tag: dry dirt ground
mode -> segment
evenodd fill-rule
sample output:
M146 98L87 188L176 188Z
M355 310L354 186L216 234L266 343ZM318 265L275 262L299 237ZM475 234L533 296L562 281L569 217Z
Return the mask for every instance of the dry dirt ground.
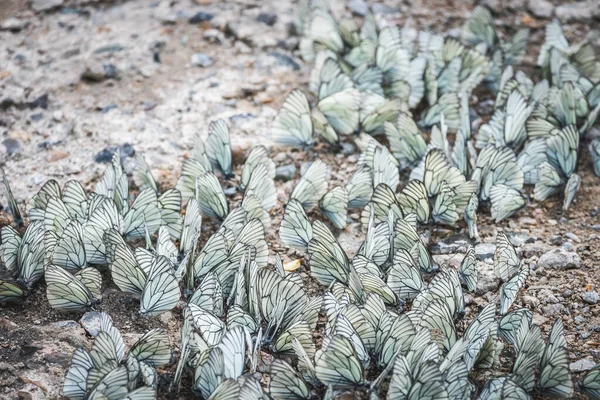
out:
M0 161L11 182L15 196L21 205L50 177L62 182L77 178L90 190L104 169L101 150L121 145L125 170L132 171L132 151L143 154L163 187L175 185L183 158L197 132L205 135L209 121L224 117L230 124L237 173L249 148L258 142L270 148L277 166L296 165L296 178L304 161L322 157L333 169L332 184L344 182L354 170L358 154L350 139L342 152L335 154L325 147L305 152L281 152L271 145L268 127L284 97L293 88L305 86L310 68L295 55L298 39L290 31L295 5L291 0L219 0L126 1L78 0L3 0L0 13ZM540 204L532 202L515 217L494 225L484 212L479 215L481 242L476 245L481 271L479 293L468 297L467 321L479 310L478 306L496 300L497 286L489 274L494 238L500 229L508 232L526 262L535 268L515 305L533 308L536 321L546 333L557 316L563 318L574 371L591 368L600 358L600 320L595 284L599 283L600 243L600 179L593 175L588 151L582 146L579 172L582 178L581 190L567 215L561 211L561 198ZM58 313L48 306L43 283L22 304L0 307L0 398L59 398L64 374L76 346L89 346L92 340L78 321L83 315ZM593 2L556 4L525 0L489 1L499 27L508 34L524 24L532 29L531 43L523 68L532 73L545 22L555 15L567 23L565 30L569 39L578 38L591 29L599 29L598 17L591 17ZM475 5L471 2L406 0L377 3L375 10L379 17L402 23L410 16L415 28L454 34ZM108 312L129 343L146 330L160 326L169 330L177 356L179 321L178 310L149 321L138 316L139 303L108 285L100 309ZM459 264L468 242L462 229L454 231L436 228L424 230L437 261ZM337 235L350 256L364 237L355 214L353 223ZM279 245L276 234L282 211L281 205L272 211L273 228L269 233L272 256L276 250L294 258ZM472 102L481 119L488 118L490 94L483 92ZM278 179L279 201L286 201L295 180ZM174 365L160 371L160 397L164 397ZM492 375L511 368L504 356L500 368L485 374ZM332 1L336 13L344 10L344 1ZM225 187L236 187L236 180L224 183ZM240 194L231 194L231 202L239 201ZM191 396L187 388L178 397ZM213 230L208 225L202 240ZM182 386L191 387L189 377ZM312 284L308 290L321 290Z

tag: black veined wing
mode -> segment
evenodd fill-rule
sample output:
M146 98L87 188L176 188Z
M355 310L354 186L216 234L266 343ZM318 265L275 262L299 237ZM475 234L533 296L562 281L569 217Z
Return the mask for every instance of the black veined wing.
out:
M417 216L417 221L421 223L426 223L429 221L430 211L427 191L423 183L418 180L411 180L402 190L401 194L398 197L398 201L402 209L405 211L413 213Z
M21 240L21 244L17 253L17 258L18 278L19 282L29 289L41 278L44 273L44 255L45 251L44 242L44 223L40 221L32 221L27 228Z
M212 165L223 173L226 178L229 178L233 176L232 167L231 150L229 128L224 120L219 119L210 123L208 131L208 136L206 140L206 154Z
M521 325L521 320L524 319L528 322L525 324L530 325L533 315L530 309L525 308L521 308L508 313L501 318L499 322L498 331L500 336L509 343L513 345L516 343L516 333Z
M381 339L376 341L376 350L379 350L378 364L380 367L384 367L393 362L399 351L404 352L408 351L409 346L411 342L411 338L415 336L415 327L410 318L405 315L399 315L394 317L389 327L389 332Z
M373 178L373 184L376 188L381 183L388 185L391 189L395 191L399 183L399 171L394 159L385 146L379 146L374 149L372 168Z
M460 114L459 107L460 101L458 93L454 92L447 92L442 95L424 114L420 123L423 127L432 126L438 123L440 123L442 115L445 117L445 123L447 124L449 132L456 132L460 124Z
M268 172L267 168L263 163L254 168L253 172L248 182L245 192L245 196L255 195L260 202L264 210L268 211L277 203L277 193L273 179Z
M362 209L368 202L371 198L373 191L373 182L371 168L365 165L361 165L346 184L346 188L348 192L348 208L355 209Z
M392 99L386 100L383 96L368 93L362 95L360 122L364 131L372 135L384 134L384 122L395 122L400 114L403 110L403 103L398 99Z
M336 54L330 50L325 49L318 52L316 55L312 68L310 72L309 89L312 93L318 96L319 91L321 84L321 71L325 63L328 59L339 60Z
M313 208L317 205L320 198L324 195L327 190L328 183L329 169L327 165L322 160L315 160L296 184L289 198L298 200L307 211Z
M582 392L592 399L596 399L600 398L600 364L588 371L579 381L578 386L581 392Z
M236 379L242 375L245 364L246 345L245 338L246 330L241 326L236 326L226 332L223 337L218 347L222 350L224 365L224 371L223 376L226 378Z
M574 199L577 192L579 188L581 183L581 179L579 175L574 173L569 178L565 186L565 192L563 204L563 211L567 211L570 205Z
M140 363L144 363L152 367L160 367L169 363L171 358L171 352L168 333L163 328L156 328L145 333L131 348L128 355L135 357Z
M86 266L86 257L83 234L83 227L80 222L76 220L72 220L65 228L62 235L59 237L55 247L54 247L50 261L54 264L68 270L73 271L80 270Z
M156 244L156 255L166 257L172 264L176 264L178 256L178 250L171 238L167 228L165 226L161 226L158 232Z
M477 193L473 193L470 197L468 201L466 208L465 206L464 218L468 228L469 236L472 240L478 237L477 222L477 210L479 206L479 202L478 200Z
M57 198L61 198L61 189L57 181L52 179L45 183L39 191L29 201L27 207L27 211L29 215L31 221L38 220L43 220L44 212L47 206L48 200L52 197Z
M4 265L8 271L14 272L18 272L18 255L22 240L17 231L8 225L1 228L0 235L1 233L0 256L0 260Z
M520 260L513 246L504 232L499 232L496 239L496 249L494 255L494 272L495 276L505 281L514 276L519 270Z
M125 397L128 392L128 373L125 366L114 368L98 381L95 384L91 389L85 398L88 399L120 399Z
M201 162L194 158L187 158L183 160L181 175L176 184L176 189L180 191L183 199L186 200L195 196L196 188L196 182L198 178L208 172L212 172L212 169L207 169Z
M384 123L384 132L390 145L391 152L398 161L401 169L416 166L425 155L426 151L426 143L421 132L414 121L410 114L406 113L401 113L398 117L395 125L388 122Z
M334 58L328 58L324 60L320 70L318 89L318 99L320 100L329 96L354 87L352 80L347 75L343 73L336 59Z
M529 327L523 324L528 321L523 321L520 330L525 333L521 334L522 340L518 343L517 350L517 356L513 365L512 372L512 379L526 391L531 391L535 385L535 377L536 369L544 348L544 342L539 328L536 324Z
M201 213L206 216L219 220L223 220L227 215L229 210L227 201L222 188L217 177L212 173L207 172L197 178L196 185L196 198L199 202Z
M200 334L202 339L205 341L207 346L214 346L221 342L221 340L225 332L225 324L213 314L193 304L188 304L195 327Z
M104 240L109 254L109 266L111 273L111 277L114 282L122 291L139 295L141 294L146 284L147 278L147 274L139 265L134 255L119 233L113 229L109 229L104 236Z
M432 338L437 342L444 346L448 350L452 347L456 340L456 334L451 311L446 301L446 300L438 298L430 302L428 307L422 312L422 320L421 325L432 330Z
M451 226L455 226L460 217L457 210L457 206L453 199L452 191L446 181L442 181L440 191L435 198L435 200L432 209L432 216L435 222Z
M249 333L256 333L259 329L258 325L252 316L245 311L240 305L234 305L230 307L227 313L227 325L228 329L232 329L236 326L241 326L248 330Z
M311 113L312 121L314 129L314 135L319 137L329 144L333 146L339 146L339 136L330 123L325 115L318 109L314 108Z
M102 177L95 186L95 193L109 198L113 200L118 210L121 214L125 214L128 210L128 179L122 168L121 163L120 150L117 148L113 154L111 162L106 168Z
M113 200L101 195L94 195L91 199L90 205L88 209L88 218L84 225L84 246L88 263L93 264L105 264L107 261L107 250L103 239L106 231L110 229L114 229L120 234L123 230L123 219L116 206Z
M334 335L329 342L329 344L315 364L315 373L317 378L325 384L330 384L344 387L361 385L364 381L363 374L363 368L357 356L351 341L345 337L340 335Z
M259 165L264 165L267 172L267 176L272 179L275 177L275 164L268 154L268 150L264 146L260 145L253 148L247 158L242 170L240 186L241 189L245 189L255 169Z
M317 7L312 10L311 14L304 26L304 37L301 44L301 52L302 56L305 61L312 61L314 58L314 54L317 49L328 49L336 53L340 53L343 49L344 45L343 40L338 30L336 22L329 12L328 7Z
M144 158L141 154L136 154L135 161L136 165L133 174L133 180L137 187L141 190L148 188L152 189L158 193L158 187L156 182L153 176L147 163Z
M524 182L524 175L516 160L513 150L507 147L503 147L496 151L489 160L489 164L485 168L484 173L482 177L480 189L480 198L486 201L491 195L491 188L495 185L503 185L518 190L522 189ZM479 158L478 163L479 166Z
M438 366L435 362L429 361L420 364L414 372L403 355L399 355L394 362L394 369L388 392L387 398L390 399L404 398L409 399L448 399L448 393L445 387L442 374Z
M294 400L305 399L307 400L311 398L311 392L303 380L297 375L295 370L288 364L284 361L280 360L275 360L271 366L271 372L269 386L269 393L274 399L281 400Z
M200 284L189 299L189 302L215 314L217 316L221 316L223 312L223 297L221 285L217 277L213 272L210 272L205 275Z
M63 387L63 392L64 396L72 400L83 400L85 396L87 385L87 379L89 372L94 366L93 361L88 352L82 348L77 348L73 355L70 368L67 370Z
M130 392L120 400L152 400L156 398L156 388L152 386L143 386Z
M23 218L20 211L11 189L7 178L3 169L2 171L2 180L3 178L7 198L10 210L13 215L13 221L19 226L23 224Z
M182 196L178 189L168 189L157 198L160 214L161 222L161 226L166 227L172 239L175 240L181 236L182 224L181 210Z
M564 176L569 177L574 171L577 165L577 153L579 145L579 133L574 125L569 125L560 131L560 133L547 139L547 150L548 162L558 171Z
M198 201L195 199L190 199L186 208L186 213L184 218L179 246L179 250L183 253L187 253L193 249L196 242L199 238L202 224L202 217L200 213L200 207Z
M125 352L125 346L120 332L113 324L112 318L106 313L102 312L100 316L100 332L106 332L114 345L115 353L117 362L123 359Z
M355 87L363 92L371 92L380 96L384 96L382 85L383 73L379 68L365 64L356 67L351 73L350 77L354 83ZM362 56L364 51L369 52L370 50L374 50L371 42L366 41L355 49L351 50L346 59L359 55Z
M543 138L537 138L526 143L523 149L519 154L517 158L517 162L524 174L524 184L535 184L538 178L538 168L541 163L547 159L546 153L547 149L546 140Z
M271 127L273 139L275 143L286 146L306 147L314 144L313 131L313 124L309 105L305 94L299 90L294 90L289 94L273 122Z
M491 214L492 218L497 222L509 217L525 207L527 204L526 198L516 189L503 185L493 185L490 190Z
M371 216L373 212L374 224L378 225L382 223L387 223L391 213L395 219L396 218L401 219L404 215L395 193L390 187L383 183L377 185L369 202L361 212L361 220L363 227L368 227Z
M532 397L522 388L509 376L503 376L505 377L494 378L490 380L479 395L479 400L496 400L503 399L528 400Z
M561 398L571 398L573 395L573 385L570 372L567 345L564 335L562 320L559 317L554 324L550 332L549 339L541 358L540 363L540 375L537 384L538 388L544 393Z
M413 226L406 219L398 219L395 224L394 231L394 249L403 249L409 252L422 271L426 272L430 272L434 269L434 265L428 250Z
M349 261L344 251L326 226L321 221L315 221L313 225L313 237L309 243L308 248L308 252L310 255L310 262L311 274L322 284L326 286L336 280L343 283L347 282L347 276L349 269Z
M256 219L260 220L265 230L268 230L271 225L271 221L269 212L263 208L261 202L256 196L251 194L252 195L245 195L242 201L241 208L245 209L246 215L246 220Z
M46 266L45 277L47 285L47 297L50 304L53 308L63 311L77 311L85 309L93 305L96 299L88 287L78 277L71 274L62 268L51 264ZM99 288L101 284L101 277L97 270L90 268L88 273L86 270L86 279L90 280L89 284L93 283ZM89 273L94 271L93 278Z
M59 198L50 198L48 201L47 206L44 213L44 226L46 231L53 231L59 235L61 235L64 229L71 219L69 211L63 201Z
M194 379L194 389L201 393L204 398L208 398L221 384L224 378L223 376L224 370L223 354L220 347L215 347L210 349L202 355L196 367Z
M217 266L221 265L227 258L228 252L228 246L226 237L222 233L216 232L208 240L194 261L193 267L195 279L199 280L209 272L215 270Z
M502 286L500 290L500 314L505 314L513 303L519 291L523 286L529 274L529 268L525 267L521 271L506 282Z
M536 200L541 201L545 200L549 197L559 192L563 184L563 179L556 168L544 160L538 167L538 177L535 186L533 195Z
M464 183L466 180L464 176L458 169L452 166L446 157L443 151L439 149L432 149L427 155L425 159L424 173L423 178L423 183L430 197L435 196L441 191L443 181L445 181L450 188L455 188Z
M361 258L366 260L369 264L375 264L375 268L371 268L374 274L382 277L383 275L379 269L381 267L391 259L390 227L387 223L383 223L376 226L370 222L368 227L366 236L364 241L357 252L357 256L353 259L356 260L360 259L358 256L365 256Z
M181 296L181 292L178 279L176 277L169 260L162 256L157 256L153 261L148 277L141 294L140 309L141 313L147 315L157 315L163 312L173 309L178 303Z
M424 288L425 286L418 267L414 263L414 261L408 252L402 249L397 249L395 253L392 265L388 271L387 283L393 292L397 295L399 299L406 300L415 298Z
M148 188L142 191L136 198L124 217L124 236L128 238L140 238L145 237L146 233L153 234L160 227L162 220L157 195L153 189Z
M301 252L306 252L310 241L313 235L313 229L301 203L297 200L292 198L287 203L279 232L282 243Z
M324 195L319 202L319 207L326 217L331 220L335 227L339 229L344 229L347 224L348 196L348 192L345 186L336 186Z
M62 196L62 200L69 212L71 217L80 221L81 222L86 218L88 211L88 199L85 191L81 183L76 180L70 180L65 184Z
M0 279L0 303L11 302L24 297L27 295L27 289L19 284L18 282L9 281L9 280Z
M326 117L328 122L337 133L344 135L348 135L352 133L357 129L359 122L360 92L354 88L349 88L330 95L320 100L317 104L318 110Z

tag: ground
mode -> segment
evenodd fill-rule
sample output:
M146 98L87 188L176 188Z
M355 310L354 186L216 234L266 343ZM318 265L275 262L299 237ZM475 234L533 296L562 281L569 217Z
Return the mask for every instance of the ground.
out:
M338 155L323 146L307 152L284 152L271 145L269 125L289 90L305 88L310 68L296 56L297 38L291 30L295 6L291 0L190 1L8 0L0 10L0 159L21 208L47 179L80 180L90 191L106 166L101 151L120 145L126 171L132 172L133 152L143 154L163 188L175 185L182 161L196 134L206 135L208 122L223 117L231 125L234 161L238 175L248 150L257 143L266 145L278 166L294 165L296 178L303 163L319 157L333 167L332 184L345 182L356 167L357 152L351 140ZM499 230L508 231L525 262L535 267L515 306L530 307L546 335L555 318L562 317L575 373L581 363L586 370L600 360L600 318L594 284L600 281L600 217L600 178L594 176L587 148L582 146L578 173L582 176L582 187L568 213L563 213L561 198L539 203L532 202L515 217L496 225L482 212L479 224L481 242L476 246L481 270L479 291L468 298L467 320L485 303L495 300L497 283L488 278L494 239ZM75 347L91 345L92 340L78 322L82 314L62 314L49 308L42 284L21 304L0 307L0 398L60 398L63 377ZM523 68L534 74L538 47L543 40L543 27L554 15L562 20L570 40L600 27L591 1L579 3L513 0L494 0L485 2L493 10L497 25L508 35L524 25L532 28L531 43ZM386 1L374 5L379 18L403 24L410 17L414 27L455 35L475 4L469 2L443 0L406 2ZM138 303L109 285L99 309L109 312L129 344L148 329L161 326L169 330L176 355L178 347L179 311L151 320L138 316ZM455 230L425 229L437 261L459 264L468 243L463 228ZM271 255L280 250L287 260L296 256L282 247L276 236L283 205L295 181L277 180L279 204L272 212ZM353 223L337 234L342 245L351 256L364 237L355 214ZM490 93L483 92L471 101L480 118L489 118ZM165 395L174 364L161 371L161 398ZM302 268L311 292L320 290ZM332 1L335 12L343 11L346 1ZM180 397L189 396L189 378ZM499 371L511 368L505 357ZM236 179L225 183L226 188L238 186ZM359 7L362 1L351 1L352 7ZM238 192L230 200L240 201ZM9 221L3 212L3 225Z

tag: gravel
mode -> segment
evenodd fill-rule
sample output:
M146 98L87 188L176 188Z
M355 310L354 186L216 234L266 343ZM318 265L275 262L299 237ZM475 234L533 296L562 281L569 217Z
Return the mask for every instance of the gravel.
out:
M592 369L596 366L596 362L594 360L587 358L586 358L574 362L569 365L571 371L575 373L581 372L588 371Z
M577 268L581 267L581 260L580 256L576 253L567 251L563 249L555 249L550 251L543 254L540 258L538 262L539 267L555 269L566 269Z
M197 54L193 54L190 61L192 65L205 68L208 67L212 66L214 64L214 60L212 57L205 53L195 53Z

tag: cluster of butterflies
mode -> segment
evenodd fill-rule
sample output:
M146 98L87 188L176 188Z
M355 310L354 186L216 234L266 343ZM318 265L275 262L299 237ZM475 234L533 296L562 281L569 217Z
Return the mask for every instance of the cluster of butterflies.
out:
M62 395L72 400L95 399L107 399L150 400L156 398L158 379L155 368L163 366L169 363L171 359L171 349L167 332L160 328L154 329L142 335L126 354L125 344L119 330L113 325L113 321L108 314L102 313L100 317L100 329L89 351L83 348L79 348L74 352L70 368L66 372Z
M501 39L488 9L478 6L463 26L460 40L424 31L415 31L407 24L402 30L383 21L378 25L373 14L366 14L360 27L353 18L334 19L326 1L314 0L305 4L297 20L303 34L299 49L304 59L314 63L309 88L316 101L312 109L306 95L297 89L288 96L273 124L273 140L280 145L303 147L311 146L317 138L336 146L341 136L361 132L356 141L362 151L371 151L364 159L375 187L390 172L388 186L396 191L395 170L411 169L410 179L423 181L425 165L429 152L441 150L452 170L437 180L447 178L446 183L437 183L433 191L414 186L412 192L424 204L424 193L435 210L433 221L454 226L461 213L473 213L481 202L488 205L493 219L499 221L516 213L528 204L523 185L534 185L533 199L540 201L564 191L563 210L568 210L582 181L576 172L580 140L592 127L600 110L600 66L592 46L593 34L574 46L569 44L558 22L547 24L546 38L538 60L543 79L536 83L520 70L515 73L513 66L519 64L527 48L528 29L518 30L509 42ZM495 96L494 112L490 120L473 133L469 97L481 83ZM600 172L600 139L590 143L596 173ZM345 199L345 190L339 189L322 201L327 206L332 198ZM366 168L359 170L354 178L362 184L368 179ZM420 121L415 121L412 111L424 108ZM430 128L429 143L420 128ZM349 194L349 205L362 205ZM459 172L468 183L450 180L457 177ZM447 138L449 132L456 137L452 147ZM386 140L390 149L376 140L378 136ZM370 197L365 183L363 195ZM477 193L477 198L469 199L471 192Z
M9 225L1 229L0 259L12 277L0 280L0 303L22 299L43 276L50 306L63 311L81 311L99 306L105 275L122 291L140 299L140 313L149 317L181 307L183 315L180 354L170 390L178 392L184 375L192 375L192 391L207 399L253 398L310 399L317 394L327 399L352 389L378 399L387 383L389 399L469 399L477 392L470 373L497 365L500 354L516 358L510 374L488 380L479 399L528 398L535 394L569 398L574 392L561 320L557 320L545 342L528 309L510 310L529 274L506 235L498 233L493 263L500 286L498 300L483 308L467 327L461 318L465 310L464 291L477 291L478 262L470 246L458 268L434 263L418 227L432 223L455 227L464 219L470 238L477 238L477 212L480 203L488 205L496 222L509 217L526 205L523 184L535 185L533 197L540 201L565 188L564 209L568 209L580 184L576 170L580 140L592 126L600 109L599 68L589 40L570 47L558 23L549 23L539 61L543 80L537 83L513 68L525 53L528 31L518 31L509 42L501 40L488 9L477 7L463 28L461 40L390 26L379 27L372 13L365 17L360 29L353 19L334 20L325 1L312 0L300 16L303 37L299 49L306 60L315 61L309 87L317 102L313 108L301 90L291 92L272 124L273 139L278 145L309 147L318 139L336 147L342 136L360 132L355 141L361 152L356 171L345 184L329 188L330 167L320 159L311 163L291 191L279 230L280 242L303 257L311 278L326 290L317 295L296 270L302 263L284 264L277 253L270 265L266 234L271 228L270 212L277 203L275 165L266 146L253 147L237 178L232 163L229 127L222 119L210 123L206 141L198 135L175 188L161 191L143 157L137 155L133 179L139 193L132 195L118 150L90 196L78 181L68 181L63 188L52 179L27 204L29 223L22 236ZM90 352L78 349L64 386L68 398L144 399L156 397L156 367L170 362L170 351L163 331L150 331L125 356L121 336L107 315L103 315L102 330ZM493 117L473 135L468 98L481 83L496 95ZM351 260L330 229L347 227L349 209L358 210L366 236ZM600 399L600 366L579 380L580 390L593 398ZM235 180L244 198L235 206L228 201L220 179ZM4 176L9 205L17 226L24 220ZM199 247L204 218L219 226ZM596 167L600 171L600 141L590 144ZM418 123L410 112L420 106L427 107ZM409 182L401 189L400 172L410 168ZM316 207L332 224L312 219ZM366 379L372 370L380 373L374 380ZM270 362L263 352L277 356ZM456 134L452 147L448 134ZM316 343L314 332L323 332Z

